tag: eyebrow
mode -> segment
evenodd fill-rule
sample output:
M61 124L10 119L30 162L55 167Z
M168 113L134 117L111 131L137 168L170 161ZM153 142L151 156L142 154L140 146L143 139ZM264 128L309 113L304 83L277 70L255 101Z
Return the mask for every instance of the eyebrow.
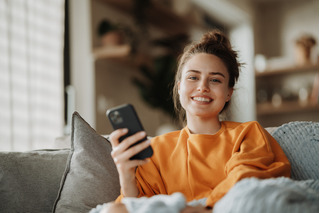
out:
M210 72L209 75L219 75L223 77L224 79L225 77L225 75L223 73L219 72ZM198 73L200 74L201 72L197 70L189 70L185 73L191 72Z

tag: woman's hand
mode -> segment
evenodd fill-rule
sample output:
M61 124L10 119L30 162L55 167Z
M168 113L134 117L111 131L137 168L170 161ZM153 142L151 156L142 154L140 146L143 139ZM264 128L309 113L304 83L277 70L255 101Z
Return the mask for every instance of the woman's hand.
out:
M212 211L212 209L208 209L202 206L188 206L182 210L181 213L211 213Z
M139 193L138 189L136 185L135 176L135 171L137 166L145 164L149 161L148 159L142 160L130 160L131 157L148 147L150 145L150 141L148 140L131 147L130 146L134 144L138 141L146 137L146 132L139 132L125 139L120 143L119 140L120 137L125 135L128 133L128 129L118 129L111 133L109 139L111 143L113 149L111 155L117 167L119 175L122 192L125 197L136 197Z
M99 212L102 213L128 213L128 210L127 210L125 205L121 203L110 202Z

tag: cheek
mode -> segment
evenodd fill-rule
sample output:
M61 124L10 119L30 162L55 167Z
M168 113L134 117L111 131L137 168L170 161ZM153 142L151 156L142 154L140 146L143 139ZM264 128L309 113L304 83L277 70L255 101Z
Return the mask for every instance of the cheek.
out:
M178 92L180 96L184 88L184 83L180 81L178 84Z
M186 95L186 92L184 87L180 87L179 91L179 95L180 101L184 100Z
M226 88L225 89L225 93L226 101L229 101L231 98L233 91L233 89L228 87Z
M189 97L189 92L188 87L184 84L182 84L184 83L180 84L179 90L178 90L180 102L182 107L185 108L187 102Z
M229 94L229 90L224 87L221 87L217 88L217 87L213 89L214 92L216 96L220 98L221 99L225 99L225 101L228 101L229 97L230 99Z
M186 80L182 80L179 85L179 89L180 89L184 91L192 90L193 84L195 83L191 83L191 82Z
M189 83L181 83L179 88L179 92L180 98L182 95L185 99L187 95L188 96L189 96L192 90L191 86L189 85L187 84Z

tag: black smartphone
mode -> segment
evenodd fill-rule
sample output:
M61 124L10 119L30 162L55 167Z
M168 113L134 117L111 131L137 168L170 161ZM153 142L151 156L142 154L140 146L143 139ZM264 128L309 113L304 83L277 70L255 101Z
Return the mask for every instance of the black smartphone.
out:
M133 106L130 104L126 104L107 110L106 114L109 120L114 129L126 128L128 129L128 133L124 136L120 137L119 142L123 141L126 137L130 136L140 131L144 131L144 129ZM137 159L144 159L152 156L153 154L153 150L151 146L148 147L137 154L130 158L130 160ZM138 144L148 139L147 138L146 136L145 138L132 145L133 146Z

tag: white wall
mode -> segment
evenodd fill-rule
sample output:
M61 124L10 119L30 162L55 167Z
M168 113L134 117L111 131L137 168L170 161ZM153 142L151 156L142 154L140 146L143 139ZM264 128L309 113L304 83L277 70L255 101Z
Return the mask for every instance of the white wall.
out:
M282 53L285 57L291 60L294 60L294 48L295 40L304 33L312 35L317 41L317 47L319 44L319 1L314 0L312 1L304 1L299 3L291 4L285 4L282 11L283 17L281 21L281 31ZM315 51L318 52L318 50Z
M254 37L252 21L255 19L249 10L245 11L227 1L218 1L192 0L193 3L201 5L205 9L216 15L215 18L229 29L231 41L235 49L239 51L240 57L240 61L246 64L242 70L240 75L240 79L233 97L232 112L232 120L241 121L255 120L255 100L254 77L253 61L254 55L254 46L253 42L256 38ZM96 123L95 112L95 73L91 56L91 27L90 0L70 0L70 5L71 47L71 80L76 90L76 109L94 128ZM302 2L293 1L296 3L287 3L282 8L280 23L281 27L281 42L282 55L289 58L293 57L292 43L300 33L305 32L310 33L318 39L319 11L318 1L300 1ZM264 26L268 29L272 29L272 22L269 26ZM278 1L272 3L278 6Z
M71 84L75 87L76 97L75 110L79 112L82 117L92 126L95 127L95 101L94 84L95 86L94 77L94 72L92 60L91 47L91 23L90 4L90 0L70 0L70 44L71 66Z
M240 71L240 75L238 83L235 88L232 99L231 106L231 115L232 120L240 122L250 121L256 119L255 91L254 69L253 65L254 51L254 46L253 41L254 41L252 24L250 22L246 22L232 28L230 32L230 39L234 49L238 51L239 57L239 62L244 64Z

